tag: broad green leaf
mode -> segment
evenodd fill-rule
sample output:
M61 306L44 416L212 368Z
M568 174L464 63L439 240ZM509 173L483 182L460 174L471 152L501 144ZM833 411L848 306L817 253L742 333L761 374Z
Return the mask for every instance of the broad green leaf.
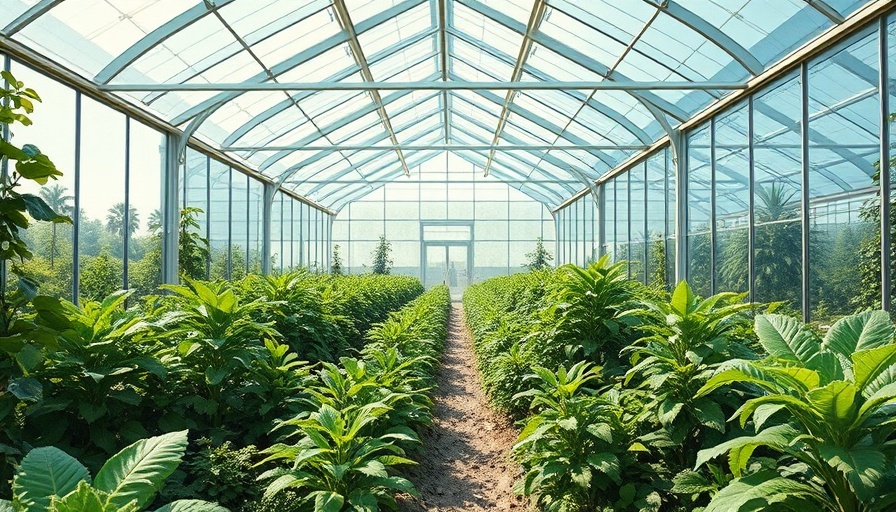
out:
M775 504L782 503L787 503L790 510L809 510L806 504L818 504L826 499L825 495L820 491L809 485L781 477L774 471L764 471L734 480L716 494L703 512L725 512L758 511ZM795 508L801 506L806 508Z
M843 447L824 443L818 446L819 453L824 461L832 467L845 474L856 495L863 501L868 502L877 495L876 488L887 468L886 456L878 449L863 449L855 448L850 450Z
M825 335L823 345L827 349L839 354L848 360L856 352L876 348L893 343L894 336L896 336L896 328L890 320L888 313L879 311L868 311L842 318L836 322Z
M858 406L856 399L857 391L856 386L851 383L843 381L835 381L823 387L815 389L806 394L806 398L816 411L820 414L830 423L834 425L847 425L852 422L857 412Z
M867 396L871 394L865 388L867 384L875 379L889 368L896 365L896 344L890 344L856 352L851 355L851 359L853 364L854 380L856 387L861 390L863 395Z
M719 404L707 399L702 400L698 400L693 403L694 412L700 424L704 425L724 433L725 429L725 416Z
M178 500L153 511L156 512L229 512L228 509L217 504L199 500Z
M110 494L110 503L122 506L135 499L141 507L145 507L161 488L164 481L179 465L187 445L187 431L180 431L138 441L130 445L109 459L97 474L94 483L95 487Z
M62 497L75 490L81 481L90 481L90 476L87 469L78 461L58 448L52 447L33 448L22 460L13 481L13 493L26 512L43 512L47 510L52 496Z
M697 455L695 470L712 459L731 451L734 455L729 455L729 467L733 474L740 475L745 468L755 448L762 446L767 446L782 452L801 433L789 425L777 425L765 429L753 436L745 436L732 439L710 448L700 450Z
M340 512L345 501L343 496L333 492L328 492L320 491L315 498L314 511L317 512Z
M29 215L36 220L41 221L48 221L58 223L73 223L69 217L56 213L41 197L30 194L22 194L22 199Z
M689 306L697 300L691 288L686 281L681 281L676 287L671 297L670 305L679 316L686 316L689 312Z
M28 377L20 378L10 379L6 389L20 400L35 402L41 400L43 396L43 386L41 382L33 378Z
M716 488L716 485L701 474L697 472L689 470L685 470L677 474L673 479L673 485L672 492L679 494L695 494L710 491Z
M782 315L758 315L755 320L755 330L762 345L770 355L780 360L796 363L808 368L815 369L818 363L817 359L821 351L820 342L814 334L803 326L803 324L794 318Z
M611 478L616 484L621 483L621 474L620 461L614 454L607 452L603 452L589 455L587 458L588 463L593 467L599 470Z

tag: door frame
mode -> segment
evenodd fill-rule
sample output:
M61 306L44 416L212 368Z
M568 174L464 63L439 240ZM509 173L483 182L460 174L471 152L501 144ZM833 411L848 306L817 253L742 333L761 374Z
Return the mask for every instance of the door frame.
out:
M467 251L466 266L467 286L472 283L472 267L473 245L471 241L428 241L421 244L422 249L421 259L422 263L421 268L421 279L425 286L428 281L427 277L428 267L428 248L433 247L444 247L445 251L445 262L446 268L443 270L447 271L447 267L450 263L449 254L449 247L466 247Z

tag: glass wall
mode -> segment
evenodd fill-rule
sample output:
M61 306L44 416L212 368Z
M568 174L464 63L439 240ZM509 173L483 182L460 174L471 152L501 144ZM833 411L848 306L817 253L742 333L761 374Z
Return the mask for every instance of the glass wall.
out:
M602 220L604 243L601 249L604 253L611 254L615 261L627 261L629 274L631 278L656 287L669 287L674 281L675 233L675 178L669 150L663 149L634 164L622 173L600 184L604 205Z
M548 252L553 255L555 248L555 227L550 212L540 203L493 177L483 177L481 169L454 155L443 153L412 169L411 177L371 183L372 191L362 198L350 203L338 214L333 225L332 243L339 246L344 270L353 273L368 272L380 236L384 235L392 247L393 273L417 276L431 283L440 283L453 276L464 284L525 270L528 254L534 250L537 238L541 237ZM453 263L456 271L448 273Z
M593 197L590 193L583 196L561 209L555 212L558 229L558 264L570 263L582 266L586 265L595 258L596 231L596 211Z
M161 182L164 165L164 138L161 133L117 111L79 93L13 60L9 69L19 79L38 92L44 101L36 104L31 126L16 125L11 138L18 145L29 143L34 145L51 158L64 176L41 187L27 180L20 191L39 194L54 209L71 217L73 224L32 223L24 236L34 254L34 259L20 266L23 273L38 279L41 293L73 300L96 300L122 288L133 289L138 296L154 292L161 280L161 241L155 220L161 204Z
M699 294L723 291L749 291L756 302L782 302L786 308L823 323L858 310L881 306L881 156L880 25L873 24L814 58L687 134L687 277ZM888 42L889 60L893 62L893 39ZM894 23L890 22L887 31L892 34Z

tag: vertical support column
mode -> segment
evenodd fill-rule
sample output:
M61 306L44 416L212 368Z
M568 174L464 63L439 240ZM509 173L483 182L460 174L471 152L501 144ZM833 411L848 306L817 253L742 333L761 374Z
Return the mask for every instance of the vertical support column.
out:
M562 257L561 253L560 238L560 221L557 212L551 211L551 215L553 219L555 226L555 255L554 264L556 268L563 264L560 261Z
M129 282L128 274L130 254L129 249L131 233L130 232L130 164L131 117L126 115L125 122L124 189L125 193L124 198L124 208L123 253L123 289L127 290Z
M163 283L176 284L179 279L179 264L178 260L179 240L179 220L180 216L179 201L179 183L181 162L178 153L178 149L182 142L177 135L168 135L166 147L166 163L163 178L163 205L162 279ZM186 165L184 161L184 170Z
M79 246L80 234L81 189L80 185L81 181L80 177L81 165L81 130L82 96L79 90L75 92L75 132L74 165L74 192L72 241L73 249L72 276L72 301L75 305L79 305L80 258L80 250Z
M643 281L645 285L650 285L650 278L648 270L650 263L650 244L649 221L648 217L649 213L649 198L648 165L649 158L642 161L642 174L644 186L643 187L643 227L643 246L642 255L644 264L641 270L643 277Z
M755 155L754 110L754 98L751 94L748 98L748 190L749 197L748 200L748 279L749 301L756 302L755 283L755 260L754 256L755 238L755 196L754 192L755 176Z
M5 294L6 290L7 276L7 262L5 258L0 258L0 293ZM0 171L5 182L5 179L8 175L8 158L4 157L0 161ZM5 142L10 140L10 132L8 124L4 124L2 132L2 138ZM10 72L11 66L11 60L9 56L5 54L4 59L3 69ZM4 79L4 88L8 89L9 85ZM8 105L8 99L4 99L4 105Z
M205 210L206 222L206 229L205 238L208 242L209 246L209 251L208 256L206 259L206 279L210 279L211 262L212 258L211 243L211 221L212 217L211 200L211 191L212 187L211 178L211 158L207 156L206 161L206 206Z
M686 145L684 141L684 136L679 130L673 130L670 134L671 147L673 152L673 165L675 169L676 200L675 233L676 248L675 261L675 281L678 282L687 279L687 235L686 231L687 225L687 164Z
M606 193L606 185L603 183L599 185L598 184L595 196L595 219L597 231L598 259L606 254L606 227L605 223Z
M272 212L273 202L276 191L276 187L272 184L267 182L263 182L262 227L262 275L270 275L272 270L271 260L272 254Z
M808 102L809 98L808 65L804 60L800 66L801 104L801 119L800 123L801 133L801 170L802 178L801 183L802 187L801 194L802 256L801 306L803 322L809 322L811 318L810 295L810 259L809 188L809 110Z
M226 276L229 281L232 277L232 255L233 242L232 238L233 230L232 210L233 200L232 175L233 171L232 168L228 168L227 178L228 180L228 198L227 207L228 211L227 238L227 255Z
M327 253L326 256L326 269L329 273L332 267L333 243L333 227L335 220L335 216L327 213L328 219Z
M716 218L717 212L716 155L716 118L712 117L710 121L710 277L710 295L717 293L716 279L717 257L717 222Z
M880 48L879 60L880 78L880 149L880 186L881 208L881 300L882 308L888 311L892 311L891 283L895 276L891 276L891 228L890 224L892 212L891 184L890 123L890 107L889 100L890 90L888 49L889 51L887 17L883 16L880 20L880 30L879 34Z

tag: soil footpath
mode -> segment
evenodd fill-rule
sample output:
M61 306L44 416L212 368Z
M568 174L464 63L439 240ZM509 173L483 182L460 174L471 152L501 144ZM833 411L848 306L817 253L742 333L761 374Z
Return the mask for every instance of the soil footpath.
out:
M465 323L461 304L453 303L449 323L449 332L440 372L437 379L438 388L434 394L434 425L422 435L423 452L419 459L420 464L405 471L420 493L420 498L402 499L401 508L404 512L471 512L486 511L493 512L510 511L523 512L526 508L524 500L512 494L512 484L520 475L520 468L509 459L510 450L515 441L517 433L508 419L490 409L481 385L472 349L470 332Z

